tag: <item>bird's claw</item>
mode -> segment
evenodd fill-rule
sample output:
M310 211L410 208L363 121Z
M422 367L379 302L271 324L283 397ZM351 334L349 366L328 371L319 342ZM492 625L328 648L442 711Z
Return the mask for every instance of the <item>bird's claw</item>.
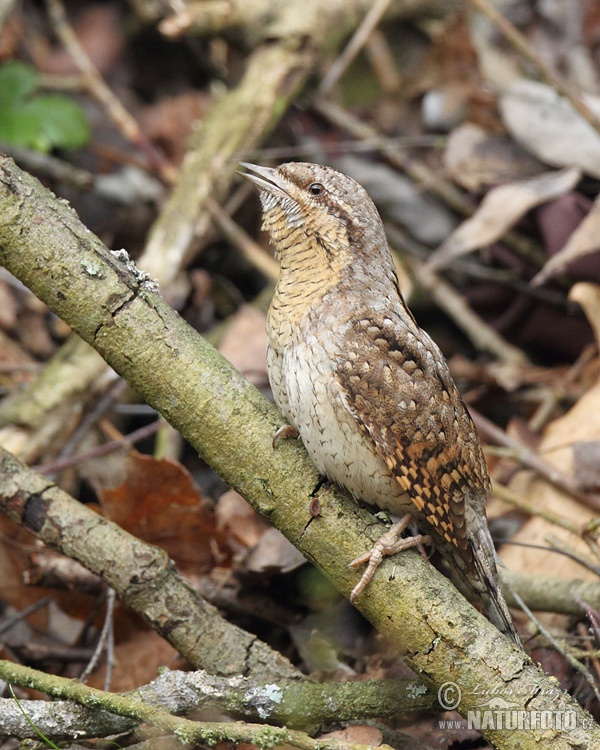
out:
M272 447L275 448L280 439L287 438L295 438L295 439L299 437L299 432L295 428L288 424L285 424L277 429L273 437L272 443Z
M420 544L428 544L432 542L429 536L419 534L409 537L399 537L413 518L410 514L406 514L378 539L371 549L351 561L348 567L354 568L363 564L368 563L367 567L360 580L350 593L350 601L354 602L371 580L377 569L385 557Z

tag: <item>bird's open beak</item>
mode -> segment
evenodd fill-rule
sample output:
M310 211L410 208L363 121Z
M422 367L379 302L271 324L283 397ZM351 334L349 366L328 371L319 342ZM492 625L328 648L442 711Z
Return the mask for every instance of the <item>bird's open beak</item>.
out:
M255 183L259 189L274 193L282 192L288 195L285 182L275 169L261 166L245 162L240 162L241 166L253 173L253 174L238 171L238 174Z

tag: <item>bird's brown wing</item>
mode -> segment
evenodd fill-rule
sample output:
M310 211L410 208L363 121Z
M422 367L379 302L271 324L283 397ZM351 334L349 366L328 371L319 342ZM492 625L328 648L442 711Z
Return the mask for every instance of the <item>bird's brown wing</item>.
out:
M382 315L377 319L370 310L368 318L358 319L341 343L342 356L337 358L335 375L346 406L418 510L417 516L422 518L469 562L473 557L467 537L465 498L481 510L489 487L488 472L475 428L455 386L440 351L427 335L415 328L415 324L399 317Z

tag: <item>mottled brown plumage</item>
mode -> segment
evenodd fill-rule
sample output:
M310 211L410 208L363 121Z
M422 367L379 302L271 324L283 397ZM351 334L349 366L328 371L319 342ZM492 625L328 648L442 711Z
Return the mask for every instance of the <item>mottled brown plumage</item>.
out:
M518 643L518 637L498 585L495 554L485 515L485 502L489 487L489 476L477 434L437 345L419 328L404 301L378 212L365 190L352 179L328 167L291 162L274 169L244 164L253 174L245 175L258 186L263 209L263 228L269 233L282 268L268 316L268 369L275 400L291 426L298 431L318 470L360 499L400 516L410 512L475 596L484 603L491 620Z

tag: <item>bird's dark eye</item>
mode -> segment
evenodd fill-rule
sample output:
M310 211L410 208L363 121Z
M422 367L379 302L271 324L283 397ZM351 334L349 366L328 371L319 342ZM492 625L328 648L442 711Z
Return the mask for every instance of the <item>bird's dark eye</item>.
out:
M312 195L316 196L321 195L324 191L325 190L324 186L320 183L312 183L309 187L309 191Z

